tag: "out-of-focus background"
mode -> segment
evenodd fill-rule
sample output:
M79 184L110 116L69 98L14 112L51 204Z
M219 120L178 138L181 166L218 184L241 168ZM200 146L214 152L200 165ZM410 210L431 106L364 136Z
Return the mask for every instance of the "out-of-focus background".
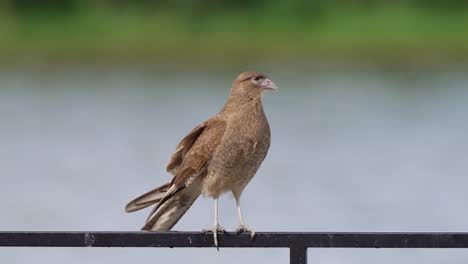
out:
M272 128L272 147L262 167L243 195L243 207L247 224L259 231L468 231L468 154L468 1L399 0L395 1L359 0L348 1L180 0L176 1L126 0L0 0L0 196L3 208L0 220L0 230L139 230L149 211L127 215L122 211L126 201L170 179L163 167L180 139L197 124L217 112L227 96L232 81L242 70L253 69L265 72L280 86L279 92L265 94L264 106ZM137 263L160 262L183 263L288 263L288 250L274 249L138 249L0 248L0 260L5 263ZM314 263L467 263L468 250L309 249L309 260ZM199 199L177 226L176 230L199 230L212 225L212 200ZM226 196L221 200L220 221L230 231L237 225L234 200Z

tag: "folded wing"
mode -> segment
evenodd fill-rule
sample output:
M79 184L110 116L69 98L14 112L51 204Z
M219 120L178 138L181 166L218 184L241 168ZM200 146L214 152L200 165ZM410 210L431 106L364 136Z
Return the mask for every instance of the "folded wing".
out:
M217 147L222 140L226 126L226 122L218 118L213 118L204 122L192 130L178 145L167 166L167 170L175 175L166 192L149 216L143 230L169 230L174 226L190 207L199 196L201 192L204 177L207 172L207 165Z

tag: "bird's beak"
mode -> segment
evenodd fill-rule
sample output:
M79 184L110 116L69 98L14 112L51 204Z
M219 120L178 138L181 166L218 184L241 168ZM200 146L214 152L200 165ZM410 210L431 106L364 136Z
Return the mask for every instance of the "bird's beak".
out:
M278 86L272 81L269 79L267 78L263 80L260 86L263 88L261 89L268 90L278 90Z

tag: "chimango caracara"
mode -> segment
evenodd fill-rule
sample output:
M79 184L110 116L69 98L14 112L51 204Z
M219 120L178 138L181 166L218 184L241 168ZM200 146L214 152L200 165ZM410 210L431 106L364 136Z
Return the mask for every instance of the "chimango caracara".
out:
M146 221L143 230L160 231L168 231L173 227L201 194L214 198L214 226L206 231L214 233L214 245L218 247L217 232L225 230L218 224L218 198L222 193L231 192L235 198L239 217L239 225L236 231L240 233L245 231L250 232L253 238L255 232L244 224L240 206L240 197L244 189L253 177L267 154L270 144L270 128L262 106L262 95L267 90L276 90L277 86L262 73L252 72L243 72L234 80L230 94L225 104L219 113L194 128L177 146L175 152L171 157L167 166L167 171L174 176L171 181L129 202L126 208L126 212L132 212L156 204Z

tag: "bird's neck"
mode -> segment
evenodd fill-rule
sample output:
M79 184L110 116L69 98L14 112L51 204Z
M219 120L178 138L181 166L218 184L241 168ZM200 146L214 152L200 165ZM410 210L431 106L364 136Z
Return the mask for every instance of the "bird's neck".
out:
M231 95L226 102L221 111L220 114L225 115L231 115L237 113L242 113L263 114L263 108L262 104L261 95L255 96L239 96Z

